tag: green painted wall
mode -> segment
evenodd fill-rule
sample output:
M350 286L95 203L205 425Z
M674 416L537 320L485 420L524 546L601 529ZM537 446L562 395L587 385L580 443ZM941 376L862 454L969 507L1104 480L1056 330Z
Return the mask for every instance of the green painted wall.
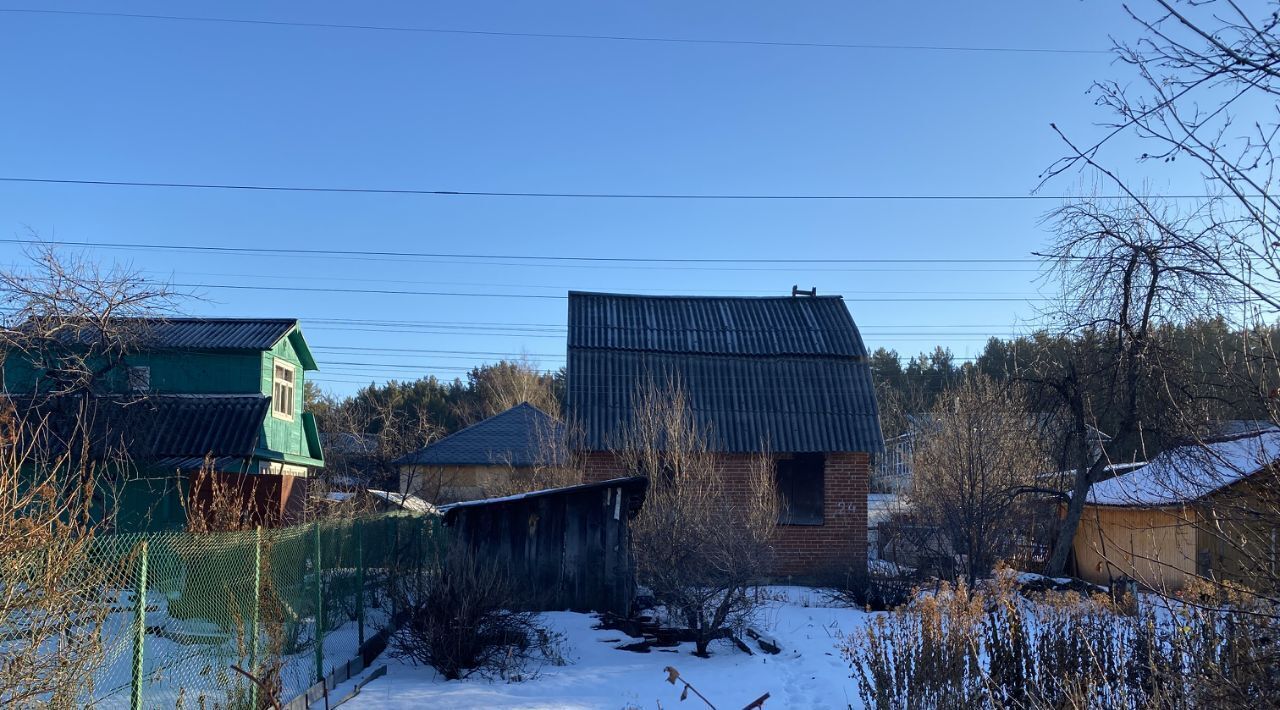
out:
M309 451L303 430L303 401L305 381L305 375L300 359L289 338L284 338L271 350L260 355L260 391L267 396L273 396L274 365L277 358L289 363L295 368L295 379L293 415L292 420L277 417L274 413L274 404L264 424L265 439L263 445L268 450L298 455L308 455Z
M133 366L146 366L151 368L150 378L151 392L157 394L187 393L192 394L247 394L261 392L260 383L261 353L254 351L239 352L157 351L128 355L123 365L109 372L103 380L103 388L108 392L128 392L127 368ZM9 392L28 392L34 390L36 373L29 362L17 355L6 359L4 365L5 385ZM93 363L98 368L104 363Z
M254 393L260 391L258 373L261 356L259 352L226 352L162 351L132 355L127 358L128 366L147 366L151 368L150 378L151 392L157 394L187 393L192 394L217 394ZM126 391L128 375L122 370L114 375L113 390Z

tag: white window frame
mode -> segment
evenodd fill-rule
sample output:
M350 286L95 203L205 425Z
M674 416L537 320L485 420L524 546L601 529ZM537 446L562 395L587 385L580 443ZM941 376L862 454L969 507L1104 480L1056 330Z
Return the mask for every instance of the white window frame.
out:
M150 366L147 365L127 366L127 387L130 392L137 393L144 393L149 392L151 388L150 382L151 371Z
M290 421L295 420L295 401L297 389L297 368L293 364L278 358L273 358L272 371L272 403L271 408L272 416L279 419ZM286 370L291 374L287 383L280 375L280 369ZM280 391L282 387L288 387L288 399L280 397ZM287 402L287 411L281 411L280 406L282 402Z

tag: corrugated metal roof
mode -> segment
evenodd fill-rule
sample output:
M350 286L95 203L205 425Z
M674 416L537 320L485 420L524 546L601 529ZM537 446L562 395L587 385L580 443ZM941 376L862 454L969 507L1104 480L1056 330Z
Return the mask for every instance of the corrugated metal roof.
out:
M171 349L211 349L266 350L272 347L292 329L297 326L297 319L205 318L175 318L151 320L145 324L145 339L151 347Z
M65 441L67 431L82 421L91 421L94 451L100 452L125 450L135 461L168 462L207 456L245 458L252 456L257 448L270 401L268 397L256 395L151 395L144 398L94 397L82 417L79 404L68 405L58 399L11 398L21 418L33 425L43 423L42 436Z
M508 465L516 467L529 467L537 465L560 465L565 461L563 425L541 410L526 402L453 433L427 446L396 461L397 465L438 465L442 466L463 465Z
M147 346L160 349L241 350L265 350L271 348L297 326L297 319L233 318L206 318L181 317L177 318L129 318L116 321ZM87 324L82 330L64 328L61 332L68 342L87 343L94 339L96 331Z
M579 292L569 292L569 348L600 348L662 352L754 356L793 355L819 355L865 357L868 352L841 296L748 298L722 297L649 296Z
M618 446L632 412L632 400L638 385L676 381L686 391L695 421L709 433L713 449L728 452L751 452L766 448L779 452L882 451L883 441L865 345L840 297L739 298L657 297L570 292L569 300L568 401L570 415L581 425L587 448L600 451Z
M139 425L149 427L149 441L143 440L144 450L153 456L251 456L256 449L271 399L260 395L157 395L148 397L132 406Z

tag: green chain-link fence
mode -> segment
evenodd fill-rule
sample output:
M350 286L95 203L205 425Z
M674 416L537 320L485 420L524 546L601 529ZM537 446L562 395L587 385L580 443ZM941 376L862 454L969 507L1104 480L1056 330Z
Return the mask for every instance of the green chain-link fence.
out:
M231 709L266 707L268 695L285 703L357 656L362 644L390 626L397 610L389 591L398 580L421 572L440 540L437 517L390 513L347 520L325 521L286 528L206 534L170 533L111 536L94 541L93 562L109 572L106 594L114 608L100 627L105 656L85 686L85 703L99 707Z

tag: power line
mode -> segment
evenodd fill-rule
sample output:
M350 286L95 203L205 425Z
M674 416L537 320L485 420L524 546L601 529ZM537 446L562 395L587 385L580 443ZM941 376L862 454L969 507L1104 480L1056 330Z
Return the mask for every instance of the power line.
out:
M184 16L115 12L0 8L0 12L30 14L99 17L286 27L473 36L584 40L639 43L649 42L656 43L703 45L819 48L871 50L989 53L1064 54L1073 55L1110 54L1109 50L1089 49L977 46L884 44L784 41L647 36L524 32L333 23L194 16Z
M297 248L216 247L203 245L161 244L56 240L0 239L0 243L61 246L91 249L152 251L187 251L228 256L252 255L262 257L276 257L393 262L416 260L423 263L528 268L609 269L628 270L778 272L793 273L802 269L770 266L734 266L735 260L725 260L723 264L701 265L656 264L640 257L624 257L635 260L631 263L619 263L620 256L612 262L570 263L549 260L557 258L528 255L512 258L525 261L497 261L490 255L461 255L449 258L434 258L414 252L367 252L347 250L316 250ZM819 266L803 265L804 273L826 272L836 273L941 272L974 273L1037 273L1041 268L977 268L973 266L941 268L942 261L913 261L905 260L885 260L884 263L909 263L922 264L928 268L913 267L899 268L879 264L869 267L846 267L826 268ZM814 263L878 263L873 260L820 259ZM760 263L771 264L786 260L764 259ZM1036 259L1026 263L1042 263ZM979 261L958 263L988 263ZM380 253L388 256L373 256Z
M473 292L425 291L390 289L372 289L246 285L187 283L172 283L168 285L180 288L202 288L283 292L348 293L383 295L427 296L481 298L517 298L551 300L567 300L569 295L543 294L508 294ZM844 300L850 302L1022 302L1048 300L1040 297L872 297L844 296Z
M475 260L501 259L534 261L613 262L631 263L768 264L774 263L809 264L845 263L906 264L930 263L943 264L979 264L990 263L1013 264L1042 264L1042 259L1025 257L1013 258L929 258L919 257L897 258L813 258L631 257L521 254L494 254L325 249L293 247L234 247L194 244L171 244L120 242L100 242L65 240L39 240L16 238L0 238L0 243L104 248L188 251L245 254L273 254L288 255L309 254L348 257L353 256L382 256L400 258L441 258Z
M1070 195L1024 194L787 194L709 193L632 193L464 190L273 185L73 179L2 176L0 182L98 186L280 192L357 194L412 195L467 197L566 198L571 199L714 200L814 201L1063 201L1077 198ZM1142 195L1137 199L1210 199L1214 195ZM1126 195L1090 196L1094 200L1119 200L1130 201L1135 198Z
M387 348L348 346L313 346L312 351L352 351L362 353L420 353L466 355L486 355L520 357L525 356L532 358L545 357L564 357L564 353L534 353L491 351L445 350L407 348Z
M299 320L308 323L340 323L365 324L409 325L435 327L448 327L452 326L467 327L511 326L563 331L568 327L563 323L513 322L473 321L432 321L386 320L381 321L364 319L321 317L314 318L299 316ZM1010 323L989 323L983 324L961 323L893 323L889 324L860 324L859 329L906 328L1005 328L1010 327Z

